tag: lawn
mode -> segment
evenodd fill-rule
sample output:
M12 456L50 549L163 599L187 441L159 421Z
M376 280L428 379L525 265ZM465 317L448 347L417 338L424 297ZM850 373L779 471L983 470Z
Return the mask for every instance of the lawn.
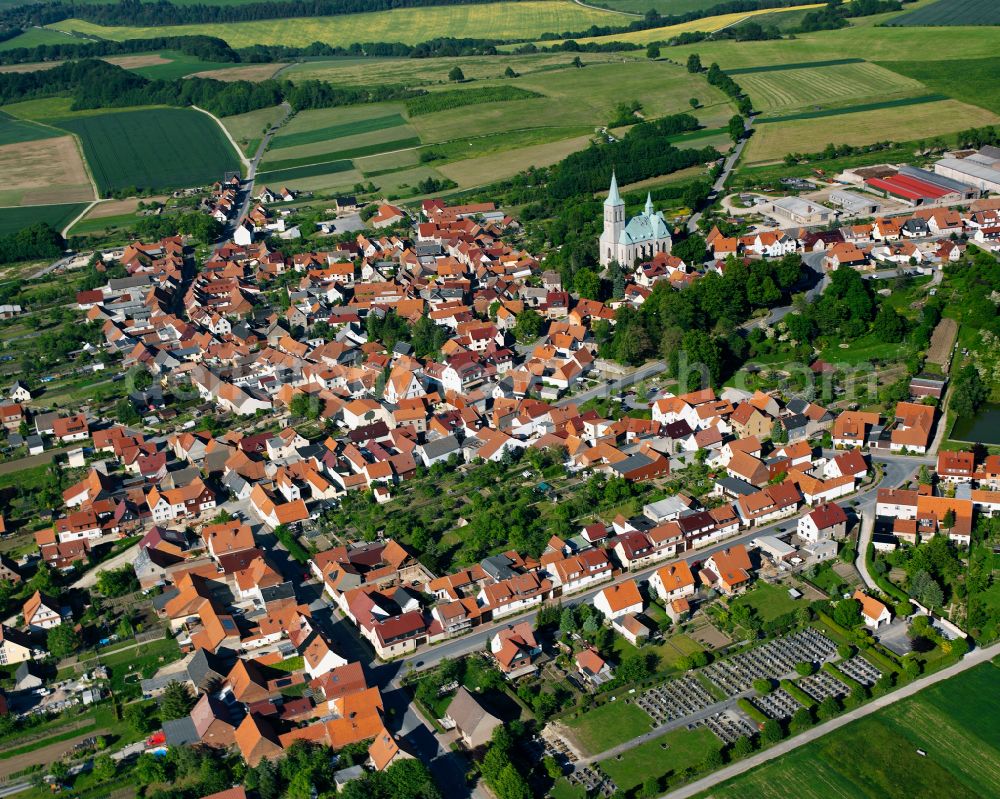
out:
M598 707L580 715L575 719L564 719L564 723L574 734L581 747L592 756L598 754L650 731L652 722L651 718L637 705L619 700Z
M747 163L766 163L779 160L790 152L820 152L828 143L864 145L887 139L905 141L951 133L964 128L990 125L1000 122L1000 115L950 99L900 107L837 115L834 123L828 118L805 119L762 125L756 128L747 146L745 157Z
M586 29L593 25L623 24L623 17L617 13L587 8L565 0L527 0L523 2L474 5L434 6L325 17L273 19L239 23L200 24L154 27L127 26L105 27L73 18L51 25L51 29L80 32L114 40L168 36L205 35L222 38L234 47L244 47L259 43L296 46L317 40L336 47L375 40L415 44L445 35L457 38L481 38L485 35L503 39L526 39L548 32Z
M927 94L925 87L918 81L890 71L870 62L836 64L755 72L734 78L753 100L755 109L767 113L779 110L802 108L807 106L811 109L867 98L876 98L881 101L916 94Z
M660 778L681 772L690 767L699 766L712 749L721 749L721 741L706 727L699 727L693 730L679 729L630 749L619 757L601 761L599 765L613 779L620 790L627 791L641 784L650 777Z
M11 207L0 208L0 236L11 233L38 222L45 222L55 229L60 231L87 207L85 203L69 203L52 205Z
M845 364L856 366L876 360L883 362L891 362L906 356L909 351L908 345L904 343L887 343L873 336L865 336L854 341L845 347L833 345L822 351L821 358L832 364Z
M62 118L53 123L76 134L81 138L88 163L102 194L129 187L144 189L161 189L204 185L220 178L223 172L240 170L238 157L214 120L205 114L190 109L155 109L93 116Z
M757 612L758 616L765 622L769 622L783 615L791 613L804 606L802 600L795 600L790 597L787 587L769 584L761 581L757 581L754 588L732 601L730 607L748 606Z
M722 799L743 799L748 796L775 799L793 796L803 799L934 799L945 796L961 799L1000 795L1000 727L995 723L1000 711L1000 674L995 663L986 663L846 726L714 788L704 795ZM927 751L927 757L917 754L917 748ZM871 757L859 756L866 751Z

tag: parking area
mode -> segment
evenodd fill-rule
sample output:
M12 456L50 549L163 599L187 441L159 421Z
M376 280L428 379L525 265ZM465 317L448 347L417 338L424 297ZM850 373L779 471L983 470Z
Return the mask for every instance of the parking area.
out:
M793 672L796 664L800 662L822 663L836 653L836 644L813 628L809 628L715 663L705 668L703 673L729 696L745 692L751 688L754 680L759 678L776 679Z
M637 697L634 702L652 717L655 726L691 715L712 704L715 700L694 676L685 676L649 690Z
M802 707L788 692L780 688L768 694L755 698L752 702L771 719L782 720L789 718Z

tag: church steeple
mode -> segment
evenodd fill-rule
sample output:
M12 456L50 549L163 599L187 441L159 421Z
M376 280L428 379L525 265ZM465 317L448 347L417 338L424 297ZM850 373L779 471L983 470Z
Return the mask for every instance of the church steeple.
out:
M650 216L654 214L654 208L653 203L651 197L651 193L648 193L644 211L647 216Z
M608 196L605 202L605 206L612 206L623 205L623 202L620 196L615 173L613 170Z

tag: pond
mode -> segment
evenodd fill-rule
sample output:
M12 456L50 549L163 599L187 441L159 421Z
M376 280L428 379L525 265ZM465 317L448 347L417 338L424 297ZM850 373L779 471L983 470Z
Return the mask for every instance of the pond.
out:
M979 443L990 445L1000 445L1000 404L985 404L974 418L959 418L952 429L950 437L957 441Z

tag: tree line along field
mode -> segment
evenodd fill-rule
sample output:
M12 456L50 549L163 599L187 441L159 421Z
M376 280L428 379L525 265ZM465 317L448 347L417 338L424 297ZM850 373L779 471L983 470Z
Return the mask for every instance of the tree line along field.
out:
M75 19L65 20L51 26L50 30L81 33L114 40L180 35L207 35L220 37L236 48L259 43L299 46L318 41L334 46L376 40L415 44L445 35L457 38L478 38L529 39L545 33L585 29L593 25L618 25L630 19L616 12L593 9L565 0L526 0L522 2L473 5L435 6L335 16L267 20L227 24L201 24L155 27L106 27Z
M789 796L811 799L938 799L943 796L966 799L1000 795L1000 725L995 724L1000 712L1000 674L996 660L976 667L845 726L713 788L701 795L701 799L743 799L748 796L764 799L783 799Z
M203 185L218 179L225 171L239 171L240 161L215 121L206 114L187 109L154 108L146 110L118 112L56 119L52 123L78 136L82 142L85 156L101 194L125 188L158 189Z
M1000 5L994 0L938 0L936 2L896 17L887 24L895 26L955 26L978 25L1000 25Z

